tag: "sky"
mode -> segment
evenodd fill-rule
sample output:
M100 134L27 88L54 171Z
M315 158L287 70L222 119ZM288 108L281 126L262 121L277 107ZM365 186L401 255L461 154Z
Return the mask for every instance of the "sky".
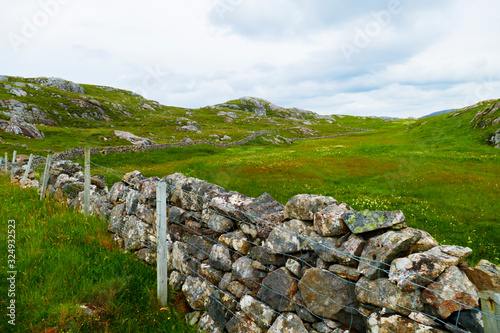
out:
M245 96L264 98L280 106L308 109L324 115L343 114L366 116L419 117L439 110L464 107L486 99L500 98L500 0L383 0L187 0L183 1L163 0L32 0L14 1L0 0L3 9L0 16L0 74L25 77L59 77L79 83L104 85L133 91L166 105L194 108L212 105Z

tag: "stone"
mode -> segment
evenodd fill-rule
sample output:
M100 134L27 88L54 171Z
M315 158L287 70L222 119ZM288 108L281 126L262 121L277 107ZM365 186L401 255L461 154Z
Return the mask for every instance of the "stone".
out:
M210 295L215 290L213 286L204 281L200 278L191 276L187 276L185 283L182 287L182 291L186 297L186 300L191 308L195 310L204 311Z
M427 232L422 230L419 230L420 234L421 232L421 237L419 241L410 249L410 254L424 252L429 250L439 245L437 241Z
M226 135L225 135L219 140L224 141L232 140L232 138L230 136Z
M35 79L38 84L46 86L54 87L62 91L78 93L79 94L84 94L86 93L84 88L77 84L76 83L59 78L52 77L48 78L41 78Z
M156 217L154 212L150 209L148 205L144 204L138 204L137 208L135 213L137 217L148 224L152 226L156 224Z
M273 253L264 247L259 246L255 246L250 249L247 256L251 259L258 261L264 265L282 266L286 263L283 255Z
M314 221L314 214L322 210L328 206L336 204L337 202L334 198L316 195L306 194L300 194L291 198L285 206L284 209L284 214L286 219L294 219L306 221Z
M382 278L375 280L370 280L362 276L356 285L356 294L359 302L374 305L380 307L389 309L406 316L415 311L422 312L424 304L421 299L421 294L420 290L413 292L404 292L386 278Z
M455 311L464 310L477 307L479 304L478 290L467 277L465 273L455 266L451 266L444 271L435 282L431 284L423 291L422 296L423 301L434 309L439 317L446 319Z
M294 313L284 313L279 316L271 327L268 331L268 333L306 333L308 332L304 325L301 319Z
M367 211L369 210L361 211L350 210L342 214L342 218L353 233L358 234L380 229L391 228L401 228L406 227L404 215L402 211Z
M24 121L16 116L14 116L8 121L0 120L0 129L1 129L8 133L24 136L31 139L45 139L45 135L34 125L30 123Z
M296 276L300 278L302 277L302 268L299 262L293 259L288 259L285 265L286 268Z
M217 328L222 332L226 324L227 324L226 311L224 304L222 302L220 294L218 290L214 290L210 295L206 307L207 314L211 319L214 323L210 323L211 328ZM200 329L201 327L201 321L200 323ZM212 332L212 330L209 331Z
M214 230L216 232L222 233L226 233L230 231L234 226L234 222L230 219L226 217L222 216L218 214L214 211L209 209L204 209L203 211L202 220L208 225L210 229Z
M338 277L332 273L328 271L315 268L308 269L300 281L298 285L300 291L304 302L309 310L314 314L323 318L334 319L334 315L344 308L356 307L358 303L354 289L354 284Z
M253 318L248 316L242 312L237 312L228 322L226 326L228 333L264 333L265 331L257 325Z
M358 268L361 274L370 279L387 276L386 270L388 270L392 261L397 258L408 255L410 249L417 243L421 236L420 232L412 228L409 228L398 231L389 231L379 236L371 238L367 241L366 245L361 255L361 261Z
M174 270L170 275L168 282L169 282L169 286L172 287L173 290L181 290L182 286L184 283L186 279L186 276L183 274L179 272Z
M248 317L253 318L257 325L262 328L265 329L270 327L276 318L278 313L266 305L252 297L246 294L240 301L240 306L242 310Z
M203 236L195 236L187 233L183 235L184 242L188 245L187 250L190 256L198 261L202 261L208 259L211 252L211 249L214 244L214 242L210 240Z
M223 290L227 290L229 286L230 283L234 281L231 273L224 273L224 274L219 284L219 289Z
M465 272L470 280L477 287L479 291L492 291L500 293L500 267L484 259L479 262L476 267L466 269Z
M140 171L135 170L135 171L128 173L125 174L122 178L122 182L128 185L134 189L138 191L140 190L140 183L146 179L142 174Z
M276 228L270 233L268 239L264 242L264 247L266 247L275 253L283 253L281 254L292 253L302 251L308 251L313 249L308 239L314 231L313 226L301 220L292 220L284 223L282 228Z
M315 253L319 256L319 258L325 262L336 262L337 260L336 254L338 250L339 246L339 237L329 237L311 236L309 244L313 249Z
M156 207L156 187L160 179L156 178L153 178L149 179L145 179L139 182L139 190L144 197L152 204L154 204L152 206Z
M7 76L1 75L0 76L0 82L8 82L9 80Z
M322 210L321 210L314 214L314 226L317 233L323 237L344 235L348 233L349 229L346 223L342 220L342 215L350 209L350 207L343 203L331 205Z
M221 235L218 240L219 243L232 249L242 254L243 255L247 255L252 245L247 239L241 230L237 230L237 231Z
M196 325L199 322L202 315L202 312L200 311L195 311L185 315L185 319L188 324L192 326Z
M207 332L216 333L222 333L224 332L223 327L224 329L224 326L220 327L216 321L210 316L208 312L207 311L199 320L198 325L199 329Z
M267 272L261 271L254 268L252 264L253 260L245 257L241 257L233 263L232 268L232 272L235 278L248 287L248 288L256 293L260 289L262 280L267 276Z
M127 194L127 196L125 200L126 204L126 210L128 215L135 215L138 207L139 203L144 203L145 199L139 191L134 190L130 190Z
M233 294L236 298L240 298L248 294L253 294L253 292L247 287L238 281L233 281L228 285L227 290L228 291Z
M109 203L114 204L119 201L123 201L124 199L125 188L127 188L125 183L121 182L116 182L111 188L108 193L106 197Z
M320 319L319 317L315 315L308 309L307 308L303 301L302 296L300 291L297 291L293 296L291 300L293 304L292 311L293 312L297 313L298 316L303 320L309 323L313 323L319 321Z
M413 333L417 332L420 333L445 333L445 331L429 326L419 323L413 321L409 319L396 314L387 316L381 316L376 313L372 313L367 320L369 332L388 333Z
M205 204L204 208L213 210L221 215L226 217L235 219L236 221L247 220L244 208L252 203L254 199L243 195L237 192L223 192L225 193L220 193L209 201Z
M356 268L349 267L341 265L332 265L327 269L331 272L340 277L344 279L347 279L355 282L358 281L361 276L361 275Z
M18 87L12 87L9 91L9 93L18 97L23 97L27 96L27 92L22 89Z
M154 237L152 228L147 224L138 219L135 216L129 215L124 217L124 227L119 233L124 240L125 249L133 251L136 251L149 246L157 240Z
M351 234L347 240L341 244L337 251L335 251L333 255L340 264L352 267L357 267L359 263L359 257L366 245L366 241L360 236L355 234Z
M173 267L184 274L188 275L193 273L189 266L192 260L188 252L188 245L184 243L178 241L173 243L172 258L172 263Z
M209 260L209 265L218 270L222 270L227 272L231 271L233 262L231 256L230 250L226 247L220 244L215 244L212 248L210 253Z
M125 212L125 205L124 203L122 204L118 204L113 207L110 214L109 222L108 227L108 231L112 232L113 233L119 233L122 228L123 228L123 224L122 220L124 216Z
M455 312L450 315L447 319L451 324L451 328L455 329L457 323L459 327L471 333L486 333L483 320L483 316L480 308L471 310L463 310L459 312Z
M210 265L202 263L200 266L199 270L199 274L203 279L207 281L213 285L217 285L219 284L221 280L223 275L222 272L215 269L210 266Z
M411 291L422 286L427 286L449 267L457 265L469 255L472 251L471 249L457 246L450 246L447 245L435 247L425 252L412 254L405 258L399 258L394 260L391 265L389 276L390 281L397 284L400 289L407 291Z
M138 257L142 260L146 262L147 264L152 265L156 263L157 252L148 248L144 248L137 251L137 253Z
M277 226L281 225L284 220L283 210L284 206L280 203L272 198L268 193L264 193L257 198L252 200L247 204L242 207L243 213L242 220L248 222L248 225L254 225L257 229L257 236L266 239L271 231ZM241 228L244 224L239 224Z
M124 131L114 130L114 135L121 139L128 141L134 145L144 145L146 146L155 145L157 144L153 141L147 138L140 137L129 132Z
M261 300L275 310L280 312L287 311L291 311L293 308L293 303L291 300L294 295L298 290L298 280L285 268L280 268L268 274L268 275L262 282L262 287L257 294L257 298Z

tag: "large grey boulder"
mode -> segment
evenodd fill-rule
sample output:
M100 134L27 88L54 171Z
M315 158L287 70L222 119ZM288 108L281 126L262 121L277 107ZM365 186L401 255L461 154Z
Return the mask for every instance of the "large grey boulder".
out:
M291 311L293 308L292 298L298 290L298 279L293 276L286 268L280 268L268 274L268 276L262 281L262 287L257 294L257 298L261 300L275 310L280 312L287 311Z
M402 211L395 211L391 212L387 211L370 211L367 210L363 211L348 211L342 214L342 218L353 233L358 234L380 229L390 228L399 229L406 227L405 218Z
M0 120L0 129L1 129L8 133L24 136L31 139L45 139L44 134L38 130L36 126L30 123L24 121L16 116L15 116L10 119L10 121Z
M422 296L424 302L433 308L438 316L444 319L448 318L453 312L470 309L479 306L479 302L478 291L476 287L458 267L452 266L447 269L435 282L431 284L423 291Z
M114 135L121 139L126 140L130 142L134 145L154 145L157 144L153 141L147 138L140 137L129 132L124 131L114 130Z
M300 281L298 285L300 291L304 302L309 310L316 315L324 318L333 319L338 312L345 308L349 308L356 307L358 303L355 292L354 284L339 277L328 271L315 268L308 269Z
M331 197L327 197L318 195L304 194L300 194L291 198L284 208L284 214L286 219L296 219L306 221L314 221L314 214L320 211L329 206L337 203L337 200Z
M62 91L72 92L81 94L85 94L86 93L84 88L77 84L60 78L51 77L49 78L40 78L35 80L39 84L46 86L54 87Z
M471 249L457 246L439 246L425 252L412 254L405 258L399 258L394 260L391 265L389 276L390 281L397 284L402 290L411 291L429 284L445 271L448 267L455 266L467 257L472 251Z
M421 299L421 294L420 290L412 292L404 292L386 278L382 278L375 280L370 280L364 277L363 277L357 282L355 291L359 302L365 303L384 308L390 309L406 316L413 312L419 312L423 310L424 305Z
M387 272L390 267L390 263L396 258L408 255L410 249L417 243L421 236L421 234L418 230L409 228L398 231L389 231L379 236L375 237L369 239L361 255L361 261L358 268L361 274L370 279L387 276Z

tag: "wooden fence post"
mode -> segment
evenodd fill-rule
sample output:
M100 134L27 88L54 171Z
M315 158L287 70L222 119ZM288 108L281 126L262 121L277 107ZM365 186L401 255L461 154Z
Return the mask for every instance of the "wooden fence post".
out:
M90 214L90 148L85 148L85 169L84 190L84 213L87 218Z
M51 160L52 156L49 154L47 157L46 162L44 174L43 173L42 180L41 189L40 200L42 200L45 198L47 187L48 181L50 177Z
M12 162L11 173L10 177L11 179L15 176L14 175L16 169L15 165L16 161L17 151L14 151L13 154Z
M481 305L482 311L490 316L483 315L484 328L484 332L493 333L500 333L500 294L492 291L481 291L479 294L481 298Z
M30 155L29 159L28 164L21 182L21 187L24 187L25 185L25 183L29 174L33 160L33 154L30 154Z
M156 186L156 212L157 250L157 297L161 305L164 306L168 303L168 274L167 241L167 229L166 194L166 183L158 182Z

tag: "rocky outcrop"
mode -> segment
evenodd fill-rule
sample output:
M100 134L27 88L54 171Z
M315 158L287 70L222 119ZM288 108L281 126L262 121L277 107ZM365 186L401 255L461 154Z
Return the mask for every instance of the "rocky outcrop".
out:
M41 132L32 124L23 121L19 119L15 116L10 119L10 121L0 120L0 129L8 133L24 136L31 139L44 139L45 135Z
M35 79L35 82L41 85L53 87L58 89L62 91L78 93L79 94L84 94L86 93L84 88L77 84L70 81L69 81L59 78L49 77L51 78L43 78Z
M133 134L129 132L116 130L115 129L114 133L118 138L126 140L130 142L134 145L143 145L147 146L151 145L155 145L156 143L149 139L140 137Z

